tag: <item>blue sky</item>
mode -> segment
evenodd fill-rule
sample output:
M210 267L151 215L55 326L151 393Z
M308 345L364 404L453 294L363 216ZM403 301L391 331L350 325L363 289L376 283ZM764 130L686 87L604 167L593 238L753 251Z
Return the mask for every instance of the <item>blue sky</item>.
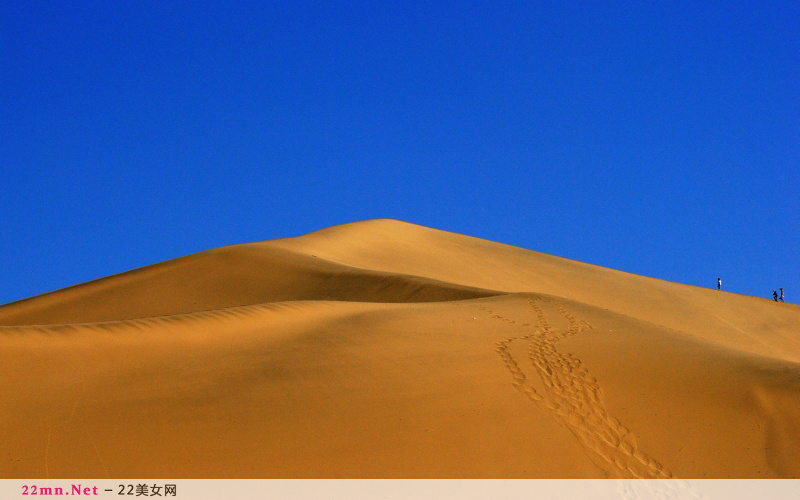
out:
M728 291L764 297L782 285L793 303L800 294L800 4L796 2L261 2L43 2L13 0L0 6L0 304L219 246L295 236L338 224L376 218L393 218L670 281L713 288L719 275Z

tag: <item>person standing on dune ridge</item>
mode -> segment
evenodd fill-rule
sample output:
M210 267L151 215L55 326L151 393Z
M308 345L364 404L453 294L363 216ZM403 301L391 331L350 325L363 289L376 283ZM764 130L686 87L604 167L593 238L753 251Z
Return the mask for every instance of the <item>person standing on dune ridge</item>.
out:
M778 300L778 295L776 291L777 290L773 290L773 300L777 302Z
M718 290L722 289L721 288L721 278L718 277L718 281L717 286L718 284Z
M781 302L784 302L784 292L783 288L780 288L780 297L779 297Z

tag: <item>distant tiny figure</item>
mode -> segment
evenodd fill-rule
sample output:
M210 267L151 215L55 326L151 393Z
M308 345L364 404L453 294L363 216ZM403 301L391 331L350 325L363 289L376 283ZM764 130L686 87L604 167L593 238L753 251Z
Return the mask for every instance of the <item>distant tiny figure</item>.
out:
M780 288L780 297L779 297L781 302L784 302L784 292L783 288Z
M777 302L778 300L778 295L776 291L774 289L773 292L773 300Z
M721 280L722 279L718 278L718 290L722 289L721 288Z

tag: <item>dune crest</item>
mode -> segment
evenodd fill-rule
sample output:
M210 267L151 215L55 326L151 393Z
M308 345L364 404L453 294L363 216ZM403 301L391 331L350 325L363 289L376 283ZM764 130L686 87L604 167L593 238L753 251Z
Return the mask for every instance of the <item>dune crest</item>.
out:
M362 269L263 244L252 244L220 248L98 280L0 307L0 325L51 324L110 321L181 314L274 302L306 300L322 300L376 302L429 302L466 299L494 295L498 292L418 276Z
M362 477L722 478L797 477L800 473L798 417L800 413L800 307L636 276L474 238L390 220L376 220L334 227L296 238L221 248L143 268L0 307L1 441L6 445L0 478L151 477L309 478Z

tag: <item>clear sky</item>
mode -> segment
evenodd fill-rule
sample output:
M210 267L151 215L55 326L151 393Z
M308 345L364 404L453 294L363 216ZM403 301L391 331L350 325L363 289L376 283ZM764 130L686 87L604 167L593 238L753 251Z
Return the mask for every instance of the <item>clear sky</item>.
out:
M11 0L0 3L0 304L220 246L296 236L334 225L374 218L393 218L634 273L704 287L715 287L718 276L728 291L765 298L782 285L790 303L800 301L800 2L593 2L345 2L55 1Z

